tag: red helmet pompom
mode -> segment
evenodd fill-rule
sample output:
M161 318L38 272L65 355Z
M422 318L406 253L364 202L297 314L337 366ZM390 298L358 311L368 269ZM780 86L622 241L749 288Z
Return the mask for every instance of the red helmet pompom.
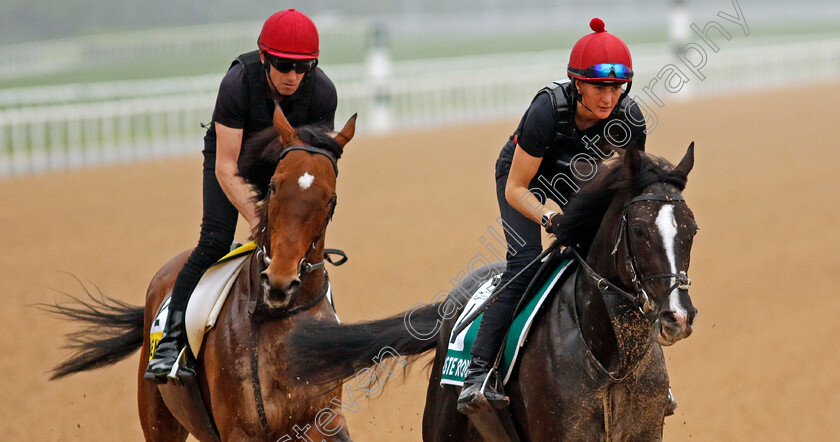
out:
M593 18L590 22L590 28L595 32L604 32L605 30L605 25L603 21L599 18Z

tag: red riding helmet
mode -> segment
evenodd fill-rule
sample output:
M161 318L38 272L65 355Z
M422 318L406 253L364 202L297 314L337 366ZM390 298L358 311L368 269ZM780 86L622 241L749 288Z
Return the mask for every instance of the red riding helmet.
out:
M316 59L319 55L319 39L317 30L312 20L302 13L293 9L289 9L272 14L265 22L258 40L258 45L261 50L277 57L292 59Z
M572 50L567 71L569 77L590 82L632 82L633 75L631 54L625 43L621 39L604 30L604 22L598 18L592 18L590 26L594 33L586 35L577 42Z

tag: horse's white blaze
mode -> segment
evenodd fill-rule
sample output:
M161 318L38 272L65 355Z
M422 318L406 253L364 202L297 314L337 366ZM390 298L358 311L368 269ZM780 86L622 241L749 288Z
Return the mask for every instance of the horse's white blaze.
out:
M298 179L298 182L301 188L305 190L309 188L314 180L314 176L309 174L310 173L306 172Z
M674 214L674 206L671 204L664 204L661 208L656 219L656 223L663 241L663 244L670 267L671 273L675 274L677 273L674 243L677 233L677 224ZM669 295L669 309L677 315L683 314L683 318L687 318L687 312L680 303L677 287ZM675 284L675 278L670 278L670 284Z

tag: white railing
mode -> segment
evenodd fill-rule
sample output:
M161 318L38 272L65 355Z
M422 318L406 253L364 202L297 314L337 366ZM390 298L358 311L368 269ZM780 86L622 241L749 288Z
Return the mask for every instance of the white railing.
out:
M122 60L147 56L168 56L177 57L192 51L200 51L204 53L221 50L228 50L232 53L253 47L261 25L257 22L213 24L180 28L170 28L163 32L154 29L34 42L0 46L0 78L13 77L31 74L43 74L84 65L94 66L118 63Z
M203 130L200 123L209 123L218 85L219 76L197 77L0 90L0 176L196 152L201 149ZM339 93L338 125L353 112L359 112L359 131L391 130L514 117L520 115L537 89L552 79L564 77L568 51L470 57L448 60L426 60L395 63L388 69L390 75L372 82L364 65L324 66L335 82ZM634 46L634 69L637 73L632 95L642 94L642 89L659 70L671 62L690 78L688 87L676 95L665 91L661 82L652 88L665 103L687 95L708 94L778 86L797 81L828 81L840 78L840 36L824 36L795 39L759 39L753 37L719 41L720 52L708 52L708 59L702 71L706 78L702 83L672 55L669 45ZM387 124L373 124L372 116L387 120Z

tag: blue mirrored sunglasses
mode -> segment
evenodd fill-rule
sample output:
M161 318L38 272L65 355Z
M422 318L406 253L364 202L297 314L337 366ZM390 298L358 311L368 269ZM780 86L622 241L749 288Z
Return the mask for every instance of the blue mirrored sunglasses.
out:
M633 71L625 65L616 63L617 64L607 63L602 63L583 70L583 76L587 78L603 78L605 79L612 78L628 80L633 78Z

